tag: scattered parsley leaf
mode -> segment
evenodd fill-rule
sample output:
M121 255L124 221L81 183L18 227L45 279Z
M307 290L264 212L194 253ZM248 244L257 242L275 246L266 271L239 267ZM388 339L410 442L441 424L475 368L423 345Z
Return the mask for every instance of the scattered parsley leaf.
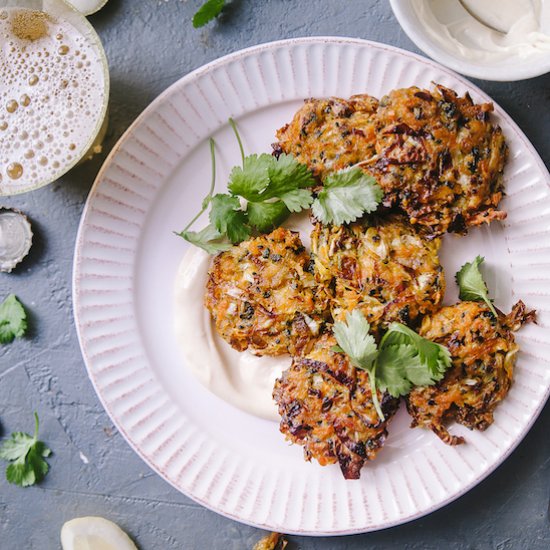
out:
M25 309L14 294L10 294L0 305L0 344L12 343L13 339L23 337L27 329L27 317Z
M190 243L203 249L209 254L216 254L230 249L233 244L223 237L211 223L201 231L197 232L186 230L176 234Z
M380 418L385 419L375 390L387 391L394 397L408 394L413 385L421 386L432 385L443 378L445 371L451 364L451 357L447 348L424 338L400 323L392 323L377 347L373 336L369 333L370 327L361 310L357 309L348 315L345 322L334 323L334 334L339 346L333 346L332 351L345 353L356 368L360 368L368 372L374 406Z
M39 482L44 478L50 468L44 458L51 456L51 450L42 442L38 440L39 420L38 415L34 412L35 422L35 427L34 436L21 432L15 432L11 434L11 438L4 441L0 447L0 458L10 462L6 470L6 477L9 482L24 487L32 485Z
M193 24L194 28L199 28L205 25L217 17L225 6L227 0L208 0L203 4L195 14L193 18Z
M313 202L312 209L314 215L321 223L339 225L352 222L366 214L375 211L383 196L383 191L372 176L367 175L364 171L357 167L351 169L343 170L329 175L324 182L323 188Z
M488 294L488 289L480 270L479 267L484 261L484 257L477 256L473 262L465 263L456 274L455 278L459 288L459 296L461 300L484 301L490 309L490 310L497 319L497 313Z
M333 329L338 345L348 357L354 367L364 370L368 373L371 388L373 403L379 417L383 420L385 419L379 402L377 393L375 369L378 350L374 337L369 332L371 327L363 314L359 309L355 309L352 313L348 314L345 322L339 322L335 323Z

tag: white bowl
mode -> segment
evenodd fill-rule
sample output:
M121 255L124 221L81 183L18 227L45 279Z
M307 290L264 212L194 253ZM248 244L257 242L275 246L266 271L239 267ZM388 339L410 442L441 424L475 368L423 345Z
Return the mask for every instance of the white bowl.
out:
M395 16L405 32L414 43L425 53L437 61L458 72L469 76L486 80L505 81L512 81L535 77L550 72L550 49L534 55L527 56L512 52L504 58L473 59L450 45L446 46L444 40L439 40L433 35L434 31L419 15L415 6L421 3L410 0L389 0ZM457 0L439 0L437 7L440 16L443 13L450 16L461 13L466 17L470 17L476 33L495 33L470 16ZM432 11L432 2L423 0L424 9Z

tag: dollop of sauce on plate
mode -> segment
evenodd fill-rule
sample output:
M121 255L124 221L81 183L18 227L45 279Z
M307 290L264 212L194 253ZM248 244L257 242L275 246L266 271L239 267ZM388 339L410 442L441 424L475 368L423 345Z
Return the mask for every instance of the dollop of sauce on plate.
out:
M208 271L212 257L199 248L191 247L183 258L176 278L175 299L175 330L185 364L202 384L219 397L244 411L267 419L278 420L277 408L272 398L273 387L275 380L291 363L291 356L263 357L256 356L248 351L242 352L236 351L216 333L211 321L210 314L203 304Z
M212 257L201 249L191 246L182 259L175 281L175 301L174 316L175 332L182 354L185 365L203 385L220 398L248 413L267 419L279 421L276 405L272 397L274 383L284 370L290 367L292 360L289 355L273 356L257 356L248 351L240 352L235 350L217 334L213 326L210 314L204 305L205 288ZM308 249L310 244L309 236L312 229L307 213L291 216L283 226L299 232L303 243Z

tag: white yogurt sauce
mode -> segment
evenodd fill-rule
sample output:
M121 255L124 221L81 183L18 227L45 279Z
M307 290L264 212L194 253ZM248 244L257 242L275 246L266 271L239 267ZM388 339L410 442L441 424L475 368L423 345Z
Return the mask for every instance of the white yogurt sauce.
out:
M265 356L259 357L248 351L242 352L236 351L216 333L209 313L204 304L205 289L208 271L213 257L197 247L191 247L183 257L175 280L175 304L174 313L175 331L185 364L202 384L219 397L242 410L263 418L279 421L276 405L272 397L274 383L281 373L291 365L291 358L287 355L273 357ZM309 237L312 227L306 214L291 217L284 225L289 228L300 232L303 244L309 246Z
M508 59L511 55L526 58L534 56L546 56L550 54L550 36L542 31L547 29L548 7L539 0L468 0L467 7L482 20L499 29L509 30L504 33L493 30L478 21L456 0L411 0L411 4L429 36L450 53L478 63L488 64Z

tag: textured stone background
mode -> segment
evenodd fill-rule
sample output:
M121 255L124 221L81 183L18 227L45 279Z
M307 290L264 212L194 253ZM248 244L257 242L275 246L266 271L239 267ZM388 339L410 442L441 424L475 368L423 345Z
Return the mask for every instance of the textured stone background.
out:
M87 378L72 320L71 283L73 249L79 218L102 157L76 169L58 183L26 195L0 201L2 205L19 207L30 215L37 235L30 257L12 275L0 274L0 297L15 291L31 312L30 336L0 349L0 436L15 430L32 430L32 410L37 410L42 420L42 435L55 451L47 479L39 486L23 490L0 480L0 549L58 549L59 531L65 520L84 515L100 515L113 519L129 532L142 550L200 549L247 550L260 536L262 532L218 516L182 496L148 469L117 432L103 410ZM189 19L201 0L111 0L106 8L90 19L101 36L109 59L112 79L111 126L106 145L107 152L132 121L152 99L181 76L211 60L244 47L276 39L312 35L339 35L372 39L416 51L395 20L386 0L235 0L220 21L203 30L193 30ZM424 519L387 531L359 536L331 539L290 537L289 549L463 549L512 549L539 550L550 548L548 512L550 460L550 409L548 405L522 444L494 474L461 499ZM512 83L476 82L515 118L549 166L550 102L550 75L528 81Z

